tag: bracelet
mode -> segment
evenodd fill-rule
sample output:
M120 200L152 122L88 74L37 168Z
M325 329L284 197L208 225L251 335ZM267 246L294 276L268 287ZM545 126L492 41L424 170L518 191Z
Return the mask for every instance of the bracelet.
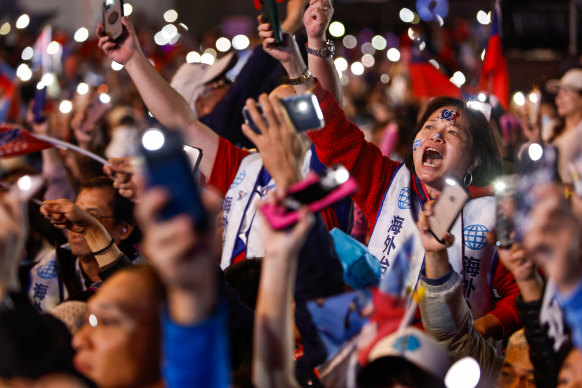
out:
M309 68L306 68L306 69L299 77L295 78L290 78L288 81L289 84L294 85L298 85L302 84L306 82L310 79L312 78L312 74Z
M107 246L102 249L95 252L92 252L92 255L98 255L102 254L112 247L114 243L114 239L112 237L111 240L108 244Z
M308 47L307 43L305 44L307 53L316 56L323 58L333 58L333 57L335 53L335 46L333 41L329 40L328 39L325 43L323 48L319 49L315 49Z

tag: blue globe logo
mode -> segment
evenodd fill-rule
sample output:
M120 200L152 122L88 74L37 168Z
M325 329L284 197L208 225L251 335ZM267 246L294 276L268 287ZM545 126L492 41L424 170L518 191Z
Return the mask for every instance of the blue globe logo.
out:
M474 250L478 250L483 249L486 245L486 233L488 232L488 228L482 225L476 224L465 227L464 232L464 243L467 248Z
M405 351L414 351L420 348L421 344L418 338L414 335L404 335L406 336L399 337L394 344L394 349L403 354Z
M40 278L45 279L52 279L56 277L57 277L57 265L55 260L51 260L53 261L49 261L47 264L40 266L37 270L37 274Z
M398 199L398 207L401 209L411 209L412 207L410 197L410 189L409 187L405 187L400 191Z
M246 171L244 170L237 174L231 185L231 189L232 188L236 187L243 182L246 176Z

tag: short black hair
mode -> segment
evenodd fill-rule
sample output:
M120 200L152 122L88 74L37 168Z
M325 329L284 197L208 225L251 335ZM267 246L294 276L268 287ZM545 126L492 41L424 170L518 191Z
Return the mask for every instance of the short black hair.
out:
M113 185L113 181L108 177L104 175L88 179L82 182L79 190L79 194L84 189L103 188L112 190L113 194L112 200L109 204L112 210L112 213L116 223L122 222L126 222L131 224L135 224L134 213L134 205L132 201L120 195Z
M479 164L472 172L473 178L472 185L479 186L488 186L501 172L501 158L493 136L491 128L488 121L482 113L476 110L469 108L464 101L450 97L442 96L434 99L429 103L424 113L418 122L411 137L413 141L428 119L434 112L443 107L448 106L453 106L459 110L468 120L469 124L469 129L473 142L471 153L473 156L473 160L479 160ZM415 173L412 149L412 144L408 145L405 157L405 164L411 172Z

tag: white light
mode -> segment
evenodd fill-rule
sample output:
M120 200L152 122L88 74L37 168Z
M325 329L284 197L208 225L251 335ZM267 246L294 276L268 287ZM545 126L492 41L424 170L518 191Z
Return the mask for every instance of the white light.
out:
M345 33L345 27L342 22L337 21L333 21L329 26L329 33L334 37L338 38L344 35Z
M163 15L164 20L168 23L172 23L176 21L178 17L178 13L173 9L169 9L171 10L167 10Z
M398 49L394 48L390 48L387 52L387 57L390 61L395 62L399 61L400 57L400 52Z
M364 54L361 60L362 64L366 67L373 67L375 63L375 59L373 55L368 54Z
M17 67L16 75L23 81L28 81L30 80L32 76L32 72L28 65L26 64L22 64Z
M22 52L21 56L22 60L28 60L32 59L33 55L34 55L34 51L32 47L28 46Z
M22 191L27 191L31 189L32 185L32 180L30 176L26 175L25 175L18 179L17 184L18 188Z
M388 84L390 80L390 76L387 74L383 73L380 77L380 81L384 84Z
M349 82L349 77L347 75L343 74L340 79L340 82L342 86L347 86Z
M215 58L211 53L205 52L201 57L201 63L207 64L210 65L214 64L215 60Z
M166 37L168 41L169 42L170 42L175 39L178 34L178 30L176 26L172 24L168 24L163 27L161 31Z
M337 57L334 61L335 66L338 71L342 72L348 69L348 64L347 60L342 57Z
M107 94L105 93L101 93L99 96L99 100L102 104L106 104L110 103L111 99L111 97Z
M479 10L476 16L477 20L480 24L485 25L489 24L491 22L490 17L487 13L482 10Z
M484 102L473 100L467 102L467 107L474 110L481 112L489 122L491 115L491 110L492 108L490 104Z
M128 16L132 14L133 10L133 6L129 3L124 3L123 10L124 16Z
M419 38L419 36L415 30L411 27L407 30L408 37L412 40L420 39Z
M167 45L169 41L166 35L162 31L158 31L154 36L154 40L157 45L162 46Z
M216 47L220 52L224 52L228 51L231 47L231 43L229 39L225 37L221 37L217 39L216 43Z
M90 89L88 84L83 82L77 86L77 93L80 95L84 95L88 93Z
M537 93L533 92L528 95L528 97L529 101L534 104L536 104L537 103L539 99Z
M349 172L345 167L341 166L337 169L335 173L335 178L338 183L343 183L347 182L350 176Z
M76 31L74 35L74 39L75 41L80 43L84 42L88 39L89 35L89 32L87 28L83 27L81 27Z
M142 144L146 150L153 151L159 150L164 144L165 140L163 133L160 130L152 128L152 129L147 129L142 138Z
M118 71L122 70L124 66L118 62L112 61L111 66L111 67L114 71Z
M484 49L481 54L481 60L484 60L485 59L486 49Z
M183 23L179 23L179 27L180 25L184 30L188 31L189 30L188 26Z
M186 62L189 63L200 63L200 61L201 57L199 53L195 51L190 51L186 56Z
M471 357L466 357L461 359L451 366L445 377L445 384L447 388L474 388L479 381L481 372L479 365L476 360Z
M543 153L543 149L540 144L536 143L533 143L529 146L528 151L529 156L533 161L537 161L542 158Z
M445 181L447 185L451 186L455 186L457 183L454 179L448 178L446 178Z
M90 314L88 318L89 325L94 328L97 327L98 322L97 318L94 314Z
M481 92L482 93L479 93L477 97L479 101L484 102L487 100L487 97L485 93Z
M37 90L41 90L47 86L41 81L37 83L36 88Z
M450 81L458 87L461 87L466 81L465 75L462 72L458 71L454 73L450 80Z
M513 101L516 105L521 106L523 106L525 103L525 97L524 95L520 90L513 95Z
M377 50L383 50L386 48L387 44L387 42L385 38L379 35L377 35L373 37L371 41L373 47Z
M299 112L306 112L309 106L308 102L302 101L301 102L297 104L297 108Z
M353 74L358 76L363 74L364 72L364 67L362 63L360 62L354 62L350 67L351 71Z
M22 14L17 20L15 25L17 29L23 29L27 27L29 25L30 21L30 17L26 14Z
M232 42L233 48L237 50L244 50L248 48L250 44L250 40L249 39L246 35L240 34L233 37Z
M440 66L436 60L435 59L431 59L427 61L437 69L441 68L440 67Z
M352 35L347 35L343 38L342 42L345 48L352 49L356 47L357 45L357 39Z
M49 86L53 84L55 80L55 77L53 73L48 73L44 74L41 80L41 83L46 86Z
M57 42L55 41L51 41L47 46L47 52L49 55L53 55L57 54L60 50L61 49L61 45Z
M399 13L400 18L403 22L407 23L411 23L414 19L414 12L407 8L402 8Z
M371 55L375 53L375 50L373 46L370 42L364 42L366 43L362 44L361 49L362 54L369 54Z
M420 43L418 47L420 51L423 51L424 50L426 46L426 42L424 41L420 42Z
M7 35L11 30L11 26L9 22L5 22L0 28L0 35Z
M60 112L64 114L67 114L71 112L73 107L72 102L68 100L64 100L60 103L59 108Z
M495 182L494 183L494 188L495 192L501 192L505 190L506 186L506 184L502 181L497 181Z
M439 25L441 28L444 24L444 21L442 17L440 15L436 14L435 13L435 18L436 18Z

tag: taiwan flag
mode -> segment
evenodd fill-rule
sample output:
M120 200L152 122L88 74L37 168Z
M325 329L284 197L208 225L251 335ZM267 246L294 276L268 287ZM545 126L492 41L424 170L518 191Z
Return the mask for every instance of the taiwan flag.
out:
M419 98L431 98L440 96L461 97L461 90L454 84L450 80L446 75L437 69L434 65L430 63L417 52L413 52L409 68L412 90L414 97Z
M263 4L265 0L257 0L253 0L254 2L255 7L257 10L261 10L263 6ZM276 2L281 2L285 0L283 0L276 0ZM273 1L271 0L266 0L267 1Z
M489 94L495 95L504 109L509 110L509 81L507 63L503 53L501 37L501 28L500 19L501 15L499 3L497 1L493 15L491 36L490 36L483 63L479 85L479 89Z
M49 142L40 139L31 133L16 125L12 124L0 124L0 158L5 157L11 157L28 154L48 148L55 146Z

